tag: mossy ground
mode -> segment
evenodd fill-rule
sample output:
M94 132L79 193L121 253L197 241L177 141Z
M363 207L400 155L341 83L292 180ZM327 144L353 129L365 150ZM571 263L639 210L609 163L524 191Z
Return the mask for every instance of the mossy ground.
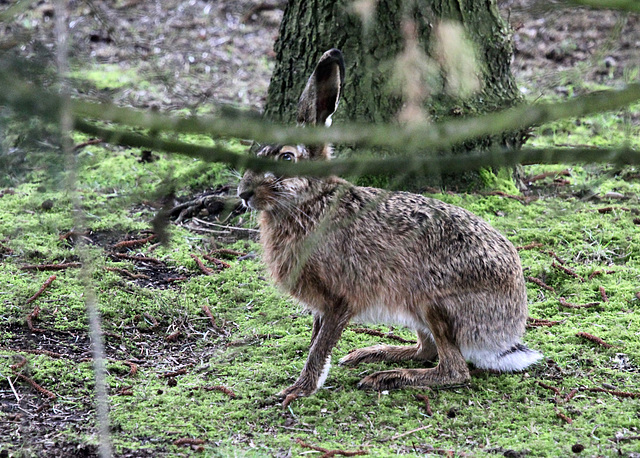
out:
M640 233L637 219L639 182L636 169L589 165L569 167L568 183L554 181L554 176L533 183L530 195L539 199L526 203L507 197L472 194L439 194L435 197L471 210L505 233L517 247L538 242L540 246L520 251L525 273L556 289L553 293L532 282L527 283L531 317L560 322L554 326L529 328L524 341L545 354L544 361L522 374L476 374L468 386L433 391L361 392L355 387L360 377L391 366L375 363L355 368L333 367L324 388L311 397L298 400L284 411L273 395L297 378L307 354L312 319L267 280L256 241L193 231L186 226L170 225L171 242L168 246L134 248L130 253L155 257L186 280L160 287L137 282L105 267L117 267L152 275L153 266L111 256L115 242L143 236L157 211L158 189L170 182L183 195L234 182L233 174L221 166L161 155L151 162L140 162L141 151L93 145L79 153L80 168L76 185L86 217L87 242L106 342L111 429L115 450L121 456L284 456L310 452L295 440L331 449L364 450L373 456L438 454L449 450L458 456L480 456L509 453L513 456L568 456L583 445L581 456L629 456L639 452L640 398L582 390L595 387L639 394L640 342ZM56 454L70 445L91 454L96 441L93 410L93 376L82 283L75 268L49 273L21 269L23 265L77 261L76 244L58 237L73 228L72 199L59 180L36 170L0 198L0 320L0 391L2 398L0 448L15 456ZM590 120L560 122L540 129L535 141L540 146L566 132L568 143L631 140L637 148L637 127L619 123L625 116L602 115ZM258 257L225 259L232 266L204 276L192 258L219 248L258 253ZM391 340L366 335L348 327L334 353L334 361L354 348ZM18 370L58 396L44 409L46 398L15 375ZM36 304L42 309L34 325L45 331L30 332L25 320ZM58 277L34 303L26 303L52 273ZM597 336L613 347L607 348L577 336L580 331ZM567 169L563 166L530 166L528 174ZM582 127L607 124L608 139L601 139L594 128L582 132ZM204 440L194 447L173 445L180 437ZM598 303L578 310L562 307L559 298L575 304ZM28 359L23 369L11 369L16 353ZM232 221L233 225L251 224L252 216L244 214ZM428 414L424 402L414 395L427 394L433 414ZM412 332L394 328L393 333L411 340ZM208 306L216 322L214 326L201 307ZM211 389L215 386L225 386L237 396ZM47 350L61 354L57 357L28 351ZM182 368L184 373L171 377L162 375ZM174 341L165 338L177 330L182 334ZM561 262L581 279L556 266ZM124 361L136 363L135 375ZM557 394L539 383L559 389Z

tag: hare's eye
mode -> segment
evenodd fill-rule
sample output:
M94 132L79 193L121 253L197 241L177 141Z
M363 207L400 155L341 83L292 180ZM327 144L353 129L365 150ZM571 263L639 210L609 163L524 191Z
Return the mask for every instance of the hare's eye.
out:
M285 161L293 161L295 160L295 156L290 152L283 152L285 153L282 153L278 156L278 160Z

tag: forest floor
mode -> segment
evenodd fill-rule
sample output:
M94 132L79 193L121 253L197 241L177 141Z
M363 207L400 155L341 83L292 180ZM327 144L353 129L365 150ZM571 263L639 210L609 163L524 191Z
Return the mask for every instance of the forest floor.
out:
M298 377L308 349L311 318L270 284L261 265L254 215L241 213L230 200L237 177L224 167L137 149L87 143L88 137L75 135L80 167L75 187L81 192L87 232L74 232L73 201L65 188L64 163L50 158L57 152L54 132L32 120L25 135L3 117L0 189L0 456L97 456L92 358L77 245L92 259L89 275L98 299L106 346L111 435L116 456L267 456L328 455L311 447L373 455L515 456L640 456L640 238L640 173L635 167L591 166L529 166L529 188L523 196L435 193L435 197L469 209L491 223L519 247L527 282L531 318L525 341L545 354L544 361L524 373L499 375L476 371L469 386L448 389L373 393L356 390L359 378L390 365L372 364L353 369L334 366L323 390L284 409L272 396ZM71 63L74 89L84 96L142 108L189 113L207 112L212 101L261 110L274 57L272 48L283 11L257 8L257 1L123 2L73 2ZM640 62L640 16L575 9L562 10L525 0L502 1L502 11L514 28L515 59L513 69L528 99L556 100L637 80ZM638 108L546 125L534 130L532 146L613 146L626 143L640 149L640 114ZM12 22L0 23L0 50L22 56L53 56L53 14L50 3L41 2ZM161 207L166 183L178 183L176 203L207 193L206 206L185 217L172 215L170 246L152 239L151 222ZM411 332L400 328L350 326L333 354L336 359L356 347L415 339ZM189 136L188 141L210 143L206 136ZM243 151L241 142L229 141L230 147Z

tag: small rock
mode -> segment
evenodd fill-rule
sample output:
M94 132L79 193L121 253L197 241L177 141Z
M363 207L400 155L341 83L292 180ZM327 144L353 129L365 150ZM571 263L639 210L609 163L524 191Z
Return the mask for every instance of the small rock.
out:
M605 56L604 63L605 67L609 69L617 66L617 62L616 61L613 57L609 56L607 56L606 58Z
M608 199L623 199L625 196L621 193L611 191L604 194L603 198Z
M49 199L46 200L41 203L41 208L46 211L50 210L53 208L54 204L53 200Z
M572 446L572 452L577 453L581 453L584 449L585 448L584 445L577 443Z

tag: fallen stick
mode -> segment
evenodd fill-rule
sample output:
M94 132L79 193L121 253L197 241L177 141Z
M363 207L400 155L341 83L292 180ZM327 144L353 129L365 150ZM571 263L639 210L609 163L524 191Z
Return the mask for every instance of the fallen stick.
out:
M411 344L416 344L416 341L408 340L401 337L393 334L389 332L390 333L384 333L380 331L364 328L357 327L355 328L350 328L353 332L366 334L378 337L388 338L394 340L404 343Z
M213 327L217 329L217 325L215 319L212 314L208 305L204 305L203 304L202 309L207 316L210 320Z
M128 255L124 253L113 253L111 254L117 258L134 261L141 262L148 262L161 265L165 265L165 262L155 258L143 256L136 256Z
M527 320L527 324L526 326L530 328L537 327L548 327L555 326L555 325L563 323L564 320L560 321L554 321L543 319L538 319L530 317L528 317Z
M38 384L30 378L22 374L18 373L16 376L29 384L40 393L46 396L50 399L56 399L57 395L50 391L44 388Z
M573 420L566 415L561 412L557 409L555 409L556 415L567 423L571 425Z
M206 391L219 391L227 395L232 398L236 398L238 396L232 390L224 386L220 385L217 385L213 386L206 386L202 388Z
M132 279L147 279L151 278L146 275L142 274L135 274L125 269L116 267L105 267L105 270L119 273Z
M177 446L184 445L201 445L205 443L206 441L201 439L187 438L179 438L181 439L177 439L172 443Z
M602 286L600 286L599 289L603 302L609 302L609 300L606 293L605 288Z
M607 343L600 338L591 334L584 332L578 332L575 336L580 337L595 343L606 348L613 348L614 346L610 344Z
M45 332L45 330L41 328L38 328L33 325L33 320L38 318L40 311L39 305L37 303L34 309L31 313L26 316L26 322L29 328L32 332Z
M34 270L38 271L55 270L63 270L69 268L80 267L82 263L78 262L70 262L66 263L52 264L28 265L25 265L20 267L21 270Z
M183 368L175 371L165 373L158 376L160 378L169 378L174 377L178 375L183 375L187 373L187 368Z
M428 397L428 396L422 394L418 394L414 396L419 400L422 400L425 404L425 410L427 415L429 416L433 416L433 412L430 405L430 401Z
M113 249L128 248L132 248L141 246L157 238L156 234L153 234L148 237L142 239L138 239L123 241L117 243L112 246Z
M199 269L206 275L211 275L215 272L206 266L204 264L196 255L192 254L190 256L194 259Z
M559 297L558 299L561 306L574 309L586 308L600 305L602 303L598 302L592 302L584 304L575 304L567 302L565 298L563 297Z
M364 450L354 451L336 450L331 450L324 448L308 444L304 442L299 438L297 438L296 441L300 446L305 448L309 448L316 451L322 452L324 454L319 458L330 458L336 455L349 456L353 456L364 455L368 453Z
M640 393L625 392L616 390L612 390L598 387L592 388L581 387L579 391L600 392L609 394L620 397L631 398L640 398Z
M532 242L532 243L522 246L520 246L516 247L516 250L520 251L524 250L528 250L542 247L543 245L542 243L536 242Z
M555 293L555 289L552 287L548 285L541 280L535 277L531 276L526 276L525 278L529 281L536 284L544 289L552 292Z
M218 267L222 268L222 269L231 267L231 265L221 260L203 253L203 257L209 261L214 263Z
M567 267L560 264L555 264L557 263L553 262L552 267L564 272L573 277L578 279L582 282L586 281L585 280L584 278L571 269Z
M538 385L546 389L553 391L555 394L556 395L560 395L561 393L559 388L555 387L548 385L541 381L537 381Z

